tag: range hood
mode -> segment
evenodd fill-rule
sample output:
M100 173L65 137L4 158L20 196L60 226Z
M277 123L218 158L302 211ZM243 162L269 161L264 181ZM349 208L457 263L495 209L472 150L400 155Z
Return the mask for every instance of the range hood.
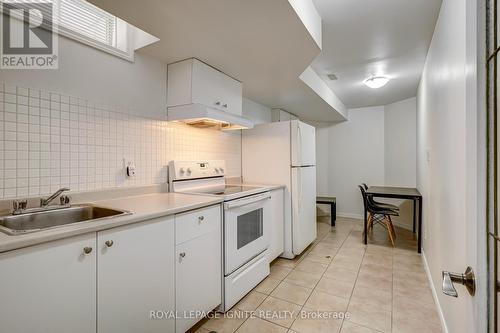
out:
M252 121L244 117L229 112L221 111L201 104L193 103L191 104L169 107L167 111L167 120L170 121L182 122L193 126L203 128L214 127L218 127L223 130L233 130L253 128L254 125Z

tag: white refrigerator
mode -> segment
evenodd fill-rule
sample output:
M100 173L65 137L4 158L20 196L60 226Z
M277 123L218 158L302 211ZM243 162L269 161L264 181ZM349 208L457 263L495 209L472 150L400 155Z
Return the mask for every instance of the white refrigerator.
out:
M280 256L291 259L303 252L305 248L315 240L316 236L316 183L315 128L297 120L269 123L257 125L252 129L242 131L242 178L245 183L285 185L284 205L285 209L284 240L284 253Z

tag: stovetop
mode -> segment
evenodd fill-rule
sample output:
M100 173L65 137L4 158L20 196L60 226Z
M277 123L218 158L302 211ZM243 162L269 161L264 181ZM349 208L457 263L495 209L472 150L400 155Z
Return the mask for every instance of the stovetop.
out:
M169 165L169 178L170 190L173 192L179 192L192 194L216 196L222 197L227 201L262 193L268 191L268 187L246 185L244 184L226 184L225 169L225 162L221 160L213 160L209 161L171 161Z
M219 189L215 189L211 191L210 191L206 193L217 195L228 195L241 193L243 192L254 191L259 187L251 186L231 185L226 185L224 189L223 190Z
M217 196L221 196L224 197L224 200L227 201L236 199L256 194L263 193L269 189L265 187L256 186L236 185L224 185L220 186L213 186L198 188L190 190L185 190L181 192L192 194L195 194Z

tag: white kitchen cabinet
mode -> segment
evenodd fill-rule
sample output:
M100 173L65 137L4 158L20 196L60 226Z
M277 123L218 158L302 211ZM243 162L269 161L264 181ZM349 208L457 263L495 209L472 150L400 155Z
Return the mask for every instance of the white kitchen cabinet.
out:
M159 332L166 333L175 331L175 319L150 319L150 311L167 311L173 314L175 309L174 240L174 217L167 217L97 232L98 266L98 285L97 296L98 300L97 333L113 333Z
M194 103L200 104L220 110L232 113L238 115L242 115L242 84L238 81L210 66L196 59L193 58L168 65L168 76L167 107L172 107L181 106Z
M283 253L284 247L284 191L281 187L280 189L276 189L271 192L270 209L270 223L268 223L269 232L270 238L270 245L267 252L268 261L271 262Z
M176 309L178 317L176 321L176 333L182 333L190 328L203 317L203 312L207 313L214 309L221 304L222 296L222 263L221 216L220 205L187 213L176 215L176 238L184 241L176 246L176 289ZM187 230L191 236L187 238Z
M298 118L294 115L288 112L281 109L273 109L271 110L272 114L272 122L281 122L293 120L297 120Z
M0 331L12 333L40 332L61 333L94 333L96 328L96 242L95 233L91 233L0 254Z

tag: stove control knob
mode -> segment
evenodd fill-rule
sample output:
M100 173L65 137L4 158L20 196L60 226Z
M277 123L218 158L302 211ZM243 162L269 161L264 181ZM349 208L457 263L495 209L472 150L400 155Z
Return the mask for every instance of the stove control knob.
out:
M191 174L191 170L189 167L187 170L187 175L190 175Z
M180 168L179 170L179 174L181 175L185 173L185 172L184 168Z
M224 169L223 168L219 168L220 172L223 173L224 173Z

